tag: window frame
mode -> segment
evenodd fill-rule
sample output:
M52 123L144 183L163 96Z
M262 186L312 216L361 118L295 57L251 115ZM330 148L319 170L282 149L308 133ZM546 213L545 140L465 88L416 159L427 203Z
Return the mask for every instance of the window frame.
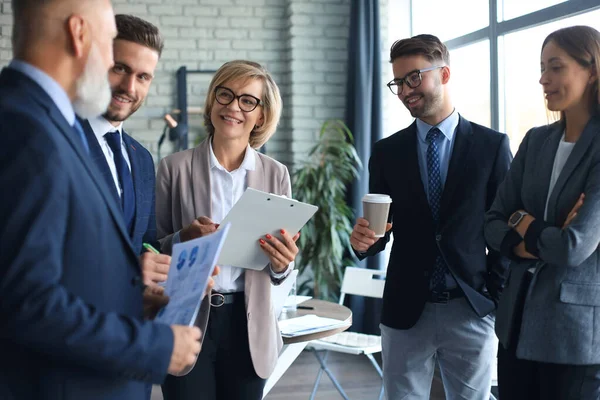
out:
M600 9L600 4L595 0L571 0L511 19L498 22L498 2L503 0L489 0L489 26L459 37L448 40L444 42L450 51L484 40L489 39L490 59L490 86L491 128L497 130L501 128L500 120L499 75L499 58L498 41L501 36L570 17ZM412 2L417 0L411 0L411 20L412 18Z

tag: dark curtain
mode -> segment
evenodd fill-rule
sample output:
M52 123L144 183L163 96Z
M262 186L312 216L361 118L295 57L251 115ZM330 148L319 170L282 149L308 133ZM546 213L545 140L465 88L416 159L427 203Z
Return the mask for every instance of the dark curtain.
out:
M358 179L351 185L349 192L349 202L355 211L357 217L362 215L361 197L368 192L368 183L369 179L368 162L373 144L382 137L382 86L379 9L378 0L352 0L351 11L349 43L348 76L346 114L346 122L354 136L356 149L363 164L363 168ZM364 333L379 334L379 326L381 311L381 300L352 296L348 296L345 304L353 310L353 325L351 330ZM361 267L373 269L383 269L383 255L379 254L374 257L370 257L360 263Z

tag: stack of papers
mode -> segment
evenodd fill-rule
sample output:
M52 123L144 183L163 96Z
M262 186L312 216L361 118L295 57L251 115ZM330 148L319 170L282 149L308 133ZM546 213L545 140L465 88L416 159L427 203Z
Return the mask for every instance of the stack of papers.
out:
M372 347L381 346L381 337L377 335L369 335L360 333L352 332L342 332L335 335L328 337L322 338L321 341L323 341L349 347L366 348Z
M311 314L303 316L279 321L279 325L282 337L286 337L288 338L315 333L334 329L351 325L349 323L341 320L321 317Z

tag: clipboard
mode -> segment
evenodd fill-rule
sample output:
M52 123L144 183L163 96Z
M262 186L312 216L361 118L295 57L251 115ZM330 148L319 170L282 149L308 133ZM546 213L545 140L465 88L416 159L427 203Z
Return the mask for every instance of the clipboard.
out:
M289 198L260 191L249 187L223 220L219 229L228 223L232 223L218 259L217 265L241 267L247 269L262 270L268 265L269 259L257 242L268 233L279 238L281 229L285 229L291 236L295 235L317 211L318 207Z

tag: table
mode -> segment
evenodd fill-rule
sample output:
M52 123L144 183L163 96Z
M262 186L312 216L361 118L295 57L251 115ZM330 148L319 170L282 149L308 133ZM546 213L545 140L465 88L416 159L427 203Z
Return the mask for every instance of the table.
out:
M293 362L306 347L310 341L319 339L333 335L344 331L348 329L352 322L352 313L350 309L342 305L324 300L311 299L301 303L302 306L313 307L313 310L307 310L299 309L295 311L289 311L282 313L280 320L312 314L322 317L336 319L348 322L347 326L340 327L325 331L302 335L291 338L283 338L284 345L280 353L275 369L267 381L263 393L263 398L265 397Z

